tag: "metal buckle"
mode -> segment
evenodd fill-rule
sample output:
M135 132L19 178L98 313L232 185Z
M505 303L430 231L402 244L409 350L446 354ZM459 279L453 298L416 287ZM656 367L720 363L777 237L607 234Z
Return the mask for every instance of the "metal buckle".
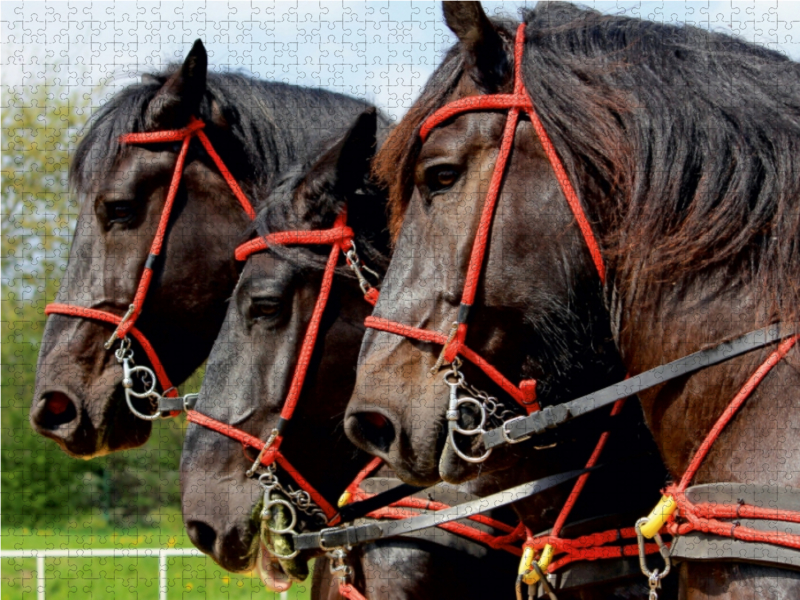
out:
M504 422L501 426L501 432L504 439L508 444L515 444L523 442L531 438L530 434L517 439L512 439L509 435L508 427L513 423L524 420L528 417L525 416L520 416Z
M335 546L331 547L326 546L324 540L324 536L328 533L338 531L342 528L336 527L331 527L319 530L319 548L326 552L332 552L343 547L339 546Z

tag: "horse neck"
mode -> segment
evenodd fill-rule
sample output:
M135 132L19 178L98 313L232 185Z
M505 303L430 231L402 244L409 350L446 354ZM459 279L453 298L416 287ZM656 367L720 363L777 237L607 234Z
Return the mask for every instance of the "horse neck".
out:
M728 290L718 284L730 273L720 272L699 278L692 284L666 283L656 290L651 286L647 293L658 301L644 301L645 293L638 295L626 289L620 296L629 298L629 304L619 308L622 314L619 343L629 373L636 374L739 336L775 321L767 304L752 289ZM792 473L786 483L800 488L800 441L785 432L800 425L799 373L796 349L773 368L726 427L704 462L693 483L724 481L774 483L776 470ZM771 345L640 394L643 412L670 474L676 480L680 478L701 442L734 397L776 347ZM762 467L754 471L747 455L755 449L761 454L771 451L776 455L764 455ZM787 460L780 457L784 455L793 457Z

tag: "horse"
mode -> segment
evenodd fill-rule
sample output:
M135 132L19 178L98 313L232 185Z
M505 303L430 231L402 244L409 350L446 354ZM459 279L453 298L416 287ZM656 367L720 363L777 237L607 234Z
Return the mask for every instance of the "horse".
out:
M383 273L388 263L389 245L385 208L387 194L369 181L370 164L376 148L376 112L363 112L346 135L310 160L289 169L267 199L252 228L253 244L276 235L288 240L299 232L311 236L301 247L270 244L249 255L208 362L202 388L187 429L181 463L182 504L185 527L194 544L229 571L247 571L256 566L269 588L280 590L308 576L309 552L291 558L291 543L284 534L262 531L262 518L275 529L274 521L288 518L274 511L290 502L302 528L317 530L335 515L334 501L372 458L355 448L342 433L342 415L355 381L354 367L364 329L362 324L372 307L362 296L375 296L366 278ZM483 598L492 591L493 581L457 576L451 565L513 576L516 558L500 550L491 550L438 529L433 535L380 541L349 551L350 583L373 598L448 597ZM266 470L257 446L243 454L241 445L248 438L230 434L230 425L256 441L276 438L270 435L280 425L282 442L272 444L289 463L280 462L280 471ZM339 220L344 212L352 235L346 259L358 269L352 273L344 263L334 269L340 248L315 244L314 234L341 231ZM312 598L339 597L337 579L329 574L331 559L323 554L315 563ZM290 489L297 485L318 508L310 514ZM260 482L268 475L281 485L281 494L268 496ZM393 474L380 470L368 483L384 483ZM297 413L285 410L295 396ZM277 505L264 518L265 502ZM249 471L261 464L259 479ZM289 558L272 559L269 552Z
M119 346L109 350L104 345L115 324L114 336L134 338L107 342L127 346L124 367L134 370L133 359L154 369L166 396L175 394L170 380L180 384L205 361L224 318L228 298L239 276L232 254L240 235L256 212L247 199L257 190L270 190L284 167L315 152L316 146L341 133L365 107L365 102L331 92L263 81L237 74L208 73L207 53L198 39L182 64L151 75L117 93L94 116L74 155L69 178L81 204L69 258L55 306L50 306L39 357L30 421L37 432L56 441L69 455L86 458L142 445L149 436L152 424L133 415L133 409L148 415L152 410L147 399L132 398L128 408ZM135 385L148 384L137 370Z
M533 398L508 378L521 378L540 406L553 406L700 349L711 347L763 325L798 322L800 267L797 142L800 138L800 66L779 53L718 33L603 14L562 3L541 3L525 13L523 26L487 18L477 3L445 2L445 21L459 39L376 158L376 174L389 185L395 250L360 356L356 387L346 413L346 432L356 445L386 460L406 482L422 484L439 477L456 483L490 470L510 483L533 471L568 466L549 462L551 454L522 445L494 451L478 469L463 462L447 438L448 385L434 375L461 355L471 361L459 368L472 385L498 391L522 415ZM798 425L798 354L789 348L724 430L695 475L695 483L727 482L798 487L800 438L786 434ZM672 479L679 480L715 420L772 348L763 348L640 393L642 412ZM679 582L683 598L745 598L756 592L776 598L798 597L798 573L769 566L713 560L681 562ZM637 475L636 484L618 488L630 493L646 485ZM493 172L499 155L506 169ZM471 452L484 452L475 437Z

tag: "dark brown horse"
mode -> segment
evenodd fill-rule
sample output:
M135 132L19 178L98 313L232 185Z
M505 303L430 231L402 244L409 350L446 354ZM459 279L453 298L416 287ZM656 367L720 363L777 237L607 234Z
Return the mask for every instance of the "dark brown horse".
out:
M598 238L607 272L604 286L537 134L525 117L518 125L493 220L481 281L470 315L467 344L514 381L536 379L539 403L555 405L621 379L773 322L797 323L800 293L800 221L797 147L800 143L800 67L783 56L724 35L613 16L558 3L542 3L525 15L523 77L525 86ZM447 23L460 39L378 157L378 172L390 186L396 246L375 314L403 324L446 333L455 320L471 250L507 111L468 111L437 126L421 144L418 128L435 110L461 97L511 92L515 24L488 21L477 3L444 3ZM355 395L348 409L347 432L358 445L386 459L406 481L464 480L478 472L458 459L444 442L447 387L432 370L442 347L372 330L364 339ZM799 427L798 358L795 350L769 374L726 430L697 475L695 483L727 481L800 487L800 437L791 433ZM771 349L763 349L643 393L643 412L672 476L679 479L711 424ZM793 598L800 594L798 573L744 563L685 563L681 567L682 598ZM565 467L571 458L520 448L495 452L483 466L512 482L524 471ZM614 494L625 496L647 485L636 471ZM463 366L471 384L495 390L482 372Z
M328 246L277 246L249 257L233 295L225 321L209 360L196 412L265 440L278 422L299 360L300 350L320 292ZM356 449L343 434L342 416L354 386L356 360L364 330L362 323L371 310L356 280L342 261L337 270L296 411L284 433L280 451L297 470L331 505L371 458ZM288 560L270 560L267 547L288 555L283 536L261 534L264 491L256 479L245 476L257 453L244 454L240 442L192 422L187 431L181 465L183 516L191 541L225 568L234 571L250 570L256 563L269 587L281 589L292 579L306 578L308 554ZM376 147L376 114L365 112L343 139L312 161L298 165L269 195L253 229L261 236L274 232L326 230L344 209L361 259L370 268L383 274L388 263L388 235L385 208L387 195L368 181L371 161ZM371 598L486 598L497 582L489 578L460 577L453 568L512 577L517 560L511 554L469 544L470 552L434 542L449 535L440 531L428 539L395 539L367 545L350 553L349 561L354 570L351 581ZM313 597L339 597L328 571L328 560L320 557L315 566ZM297 508L302 527L318 530L321 524ZM282 485L297 486L282 468L276 472Z
M121 144L120 135L183 128L194 117L202 119L208 139L246 195L271 189L283 167L313 154L320 142L341 133L366 104L358 100L324 91L255 80L239 75L207 73L207 56L199 39L182 65L149 77L117 94L96 114L78 148L71 166L71 184L80 197L81 206L68 264L56 301L122 315L133 300L164 205L180 143ZM223 319L229 296L239 275L232 253L249 220L219 169L198 140L191 141L161 254L153 266L154 276L136 327L149 339L173 384L183 382L207 357ZM37 368L36 389L30 417L33 427L75 456L88 457L141 445L149 436L150 424L135 417L126 405L121 383L123 371L111 351L103 347L114 327L97 321L57 314L48 318ZM133 348L137 362L147 364L146 356L135 340Z

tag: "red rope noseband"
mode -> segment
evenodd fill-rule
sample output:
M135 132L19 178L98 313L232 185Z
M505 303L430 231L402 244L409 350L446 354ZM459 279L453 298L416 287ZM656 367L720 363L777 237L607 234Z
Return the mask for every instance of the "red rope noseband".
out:
M255 211L246 197L203 131L205 124L193 116L188 125L181 129L127 134L120 137L120 141L125 144L145 144L181 141L182 145L176 161L166 199L145 266L133 299L131 312L124 318L106 311L59 303L51 303L45 307L45 315L58 314L96 320L117 325L115 335L122 340L129 332L141 344L153 367L162 389L167 390L166 395L172 397L178 396L152 346L141 332L133 326L140 315L152 279L155 259L160 255L174 203L179 187L190 142L196 135L218 168L224 179L248 216L251 220L255 218Z

